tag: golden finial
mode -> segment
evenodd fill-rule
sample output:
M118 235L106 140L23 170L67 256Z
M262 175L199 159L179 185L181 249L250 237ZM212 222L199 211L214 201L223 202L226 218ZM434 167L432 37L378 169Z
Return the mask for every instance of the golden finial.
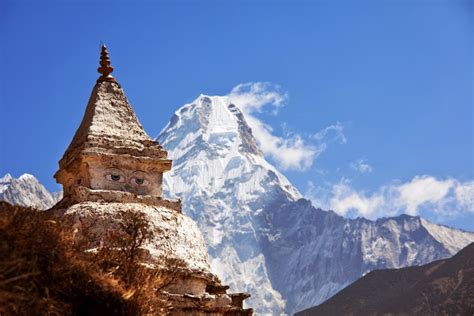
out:
M112 67L106 45L104 43L101 48L100 67L99 66L98 71L101 75L102 76L98 78L97 82L101 82L105 81L112 82L116 82L115 78L109 74L113 73L114 68Z

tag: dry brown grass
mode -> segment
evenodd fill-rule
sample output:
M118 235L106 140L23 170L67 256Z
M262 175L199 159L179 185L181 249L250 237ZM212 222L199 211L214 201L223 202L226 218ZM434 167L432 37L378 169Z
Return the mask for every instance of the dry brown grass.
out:
M167 303L159 292L170 280L170 274L147 268L140 263L144 254L140 246L151 237L148 223L142 215L130 212L121 213L121 228L110 232L100 246L91 251L91 244L86 237L79 241L74 239L71 230L44 212L0 202L0 315L119 315L166 314L168 310Z

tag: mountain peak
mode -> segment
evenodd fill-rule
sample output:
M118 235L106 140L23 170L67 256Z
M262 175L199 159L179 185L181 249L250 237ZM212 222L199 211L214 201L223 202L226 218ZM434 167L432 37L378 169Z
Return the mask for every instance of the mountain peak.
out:
M251 154L263 157L262 153L258 147L256 140L252 134L251 129L246 121L242 112L237 105L231 103L227 96L211 96L202 94L192 102L185 105L176 111L170 122L162 131L159 138L164 139L162 135L170 133L174 130L179 129L186 132L187 140L183 145L188 145L188 141L194 141L200 137L208 144L218 143L223 146L228 147L235 145L237 150Z
M218 191L224 186L229 184L230 179L234 179L250 172L256 166L265 173L254 172L252 176L273 178L285 190L292 200L300 199L301 195L277 169L265 160L264 156L258 145L250 127L245 118L244 112L226 96L212 96L201 94L193 102L186 104L176 111L170 121L156 139L169 151L170 157L174 162L176 169L187 161L196 161L193 171L197 181L188 184L197 186L201 189L213 188ZM261 178L255 183L251 183L252 186L260 186ZM230 172L230 176L222 176ZM198 170L199 175L194 173ZM173 185L177 185L175 180Z
M0 183L2 183L11 182L11 181L13 178L10 173L6 173L1 179L0 177Z
M33 175L25 173L17 179L13 178L10 174L6 174L4 177L0 178L0 200L19 205L37 208L42 210L47 209L54 205L61 197L60 193L51 194Z
M26 173L22 174L18 179L18 180L23 181L32 181L36 183L40 183L39 182L37 179L37 178L30 174Z

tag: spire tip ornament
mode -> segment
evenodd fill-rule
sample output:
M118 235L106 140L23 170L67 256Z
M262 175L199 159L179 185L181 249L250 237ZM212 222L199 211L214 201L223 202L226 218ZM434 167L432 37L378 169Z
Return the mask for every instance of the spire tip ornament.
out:
M100 67L98 68L98 72L102 75L98 78L97 82L101 82L105 81L112 82L116 82L115 78L114 77L110 75L113 71L114 69L111 65L110 58L105 44L102 44L101 50L100 63Z

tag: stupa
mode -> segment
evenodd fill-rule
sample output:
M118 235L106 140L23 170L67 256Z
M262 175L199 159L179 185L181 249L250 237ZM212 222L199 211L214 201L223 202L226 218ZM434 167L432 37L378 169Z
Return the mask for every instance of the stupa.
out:
M143 247L151 259L145 264L152 264L155 269L165 271L172 268L166 263L174 260L181 263L179 267L173 267L173 281L166 285L163 290L172 306L172 315L252 315L252 309L244 309L241 304L250 295L246 293L227 294L228 286L223 286L217 276L211 272L207 250L203 237L196 224L191 218L182 213L180 200L162 199L162 174L171 169L172 161L167 158L167 152L162 146L147 135L131 107L121 87L111 74L113 70L106 46L102 45L99 71L101 75L95 84L82 121L70 144L59 163L59 169L55 175L55 180L63 186L63 199L51 210L64 218L73 219L73 228L79 232L87 225L87 229L97 232L96 236L104 235L119 223L118 214L124 210L143 214L151 225L152 237Z

